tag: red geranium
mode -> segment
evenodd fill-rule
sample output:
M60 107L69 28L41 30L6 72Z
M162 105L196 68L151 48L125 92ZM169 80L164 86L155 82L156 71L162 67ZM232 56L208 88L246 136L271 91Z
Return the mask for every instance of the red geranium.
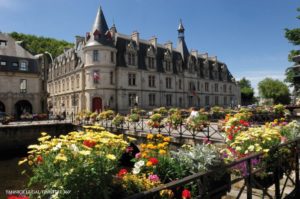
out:
M38 155L36 161L39 165L40 164L43 162L43 159L41 155Z
M84 140L83 142L83 146L84 145L91 148L95 146L96 144L96 142L88 140Z
M158 164L158 162L157 158L152 157L150 159L149 157L149 161L153 164L151 165L154 165Z
M125 169L122 169L118 172L117 176L121 178L126 174L129 172Z
M182 191L182 198L185 199L190 199L191 198L191 194L189 190L185 189Z
M233 137L230 133L227 138L231 141L232 139L233 141Z

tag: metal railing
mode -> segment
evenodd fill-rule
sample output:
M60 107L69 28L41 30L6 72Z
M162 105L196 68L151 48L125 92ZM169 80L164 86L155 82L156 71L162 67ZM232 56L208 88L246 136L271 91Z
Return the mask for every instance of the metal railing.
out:
M300 198L299 166L300 138L283 144L271 149L270 154L274 153L283 147L287 147L292 149L293 153L291 161L293 161L293 166L290 170L285 168L284 164L287 160L279 158L274 164L263 167L257 168L253 165L253 160L263 159L264 153L258 153L241 159L216 169L207 171L208 172L197 173L186 177L143 192L137 193L125 199L153 198L158 198L160 191L168 189L175 190L192 182L198 185L199 192L197 196L193 196L193 198L212 198L213 194L223 190L223 193L230 190L233 184L244 180L244 185L240 189L239 193L237 194L236 198L241 198L243 192L246 187L246 195L247 199L252 199L254 188L262 190L264 196L271 198L279 199L283 198L286 187L288 181L290 181L294 187L294 191L290 194L292 198ZM222 187L217 187L211 190L207 190L203 189L204 185L211 179L211 176L217 172L224 171L230 172L236 169L237 165L244 164L246 169L245 175L241 175L224 183ZM267 168L272 168L271 178L267 178L272 183L268 186L275 185L275 192L273 195L268 192L268 188L263 185L255 175ZM280 180L284 173L286 177L283 186L280 185Z

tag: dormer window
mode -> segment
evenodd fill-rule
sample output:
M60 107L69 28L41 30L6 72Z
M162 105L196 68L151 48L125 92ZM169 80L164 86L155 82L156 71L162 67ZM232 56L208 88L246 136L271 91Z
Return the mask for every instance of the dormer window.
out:
M24 61L21 61L20 64L19 70L24 71L28 71L28 63Z
M222 72L222 79L223 81L227 81L227 70L225 65L223 65L221 66Z
M188 69L189 73L194 73L195 71L195 64L194 60L192 56L189 57L188 65Z
M176 66L177 70L179 73L183 72L182 64L182 60L180 59L179 58L176 62Z
M172 72L172 60L171 62L172 58L171 55L169 51L170 50L167 50L164 55L164 68L166 72Z
M126 62L127 60L127 65L134 66L138 65L137 64L137 52L135 47L133 41L129 41L131 42L127 45L126 54L127 58Z
M7 46L7 41L5 40L0 40L0 47L4 47Z
M153 46L150 46L147 51L147 59L146 57L147 62L146 62L148 69L152 69L152 70L156 68L156 64L155 60L157 59L155 59L156 55L155 50Z

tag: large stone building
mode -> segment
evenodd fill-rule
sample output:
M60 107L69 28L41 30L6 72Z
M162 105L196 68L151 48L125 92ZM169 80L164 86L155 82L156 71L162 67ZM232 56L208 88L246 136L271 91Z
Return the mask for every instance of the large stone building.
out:
M43 56L34 56L27 51L12 38L8 35L0 32L0 112L5 112L10 115L18 117L22 114L27 112L30 113L39 113L46 112L47 93L46 88L46 82L44 70L41 66L44 66L42 62L46 58Z
M91 31L87 33L85 37L76 37L75 46L54 59L54 63L49 69L48 91L50 95L48 102L51 106L54 113L58 113L66 110L67 114L76 113L82 110L101 111L107 108L113 109L119 112L127 112L132 106L137 106L146 110L161 106L170 107L208 107L216 105L223 106L233 106L240 103L240 91L226 64L218 61L216 57L209 57L207 53L201 54L194 50L189 52L185 41L183 25L181 21L178 28L178 42L175 49L170 41L163 45L158 43L155 37L148 40L141 39L138 32L133 32L130 36L118 33L114 24L109 30L102 10L100 7Z

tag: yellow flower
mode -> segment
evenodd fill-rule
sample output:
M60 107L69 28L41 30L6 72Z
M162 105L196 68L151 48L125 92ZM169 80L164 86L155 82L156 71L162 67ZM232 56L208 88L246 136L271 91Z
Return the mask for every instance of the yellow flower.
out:
M146 164L146 166L150 167L151 165L152 167L152 162L150 161L149 160Z
M164 155L162 154L166 154L166 150L161 149L160 151L159 149L159 154Z
M67 157L63 154L58 154L55 158L55 160L67 161Z
M157 146L158 149L162 149L166 146L162 143L159 143Z
M24 159L19 161L18 164L19 165L20 165L28 161L28 159L26 158Z
M85 150L81 151L79 151L79 154L84 155L90 155L91 151Z
M28 161L28 165L30 166L33 165L33 161Z
M151 144L147 144L147 148L149 149L153 149L154 145L150 143Z
M164 142L170 142L171 138L170 140L170 137L165 137L164 140Z
M163 137L163 135L161 134L156 134L157 139L158 138Z
M153 139L154 135L153 137L153 134L148 134L147 137L147 139L151 139L149 140Z
M106 154L106 158L111 160L115 160L116 158L116 156L112 154L108 154L107 156Z

